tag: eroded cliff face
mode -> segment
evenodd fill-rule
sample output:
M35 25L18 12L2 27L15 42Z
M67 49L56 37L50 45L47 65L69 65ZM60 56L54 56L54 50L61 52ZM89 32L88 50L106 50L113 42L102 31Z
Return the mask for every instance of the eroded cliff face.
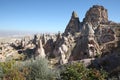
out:
M104 55L109 53L113 53L115 51L112 49L116 47L117 40L118 41L120 40L119 35L119 28L120 24L113 22L108 20L108 15L107 8L106 10L103 6L97 5L93 5L87 12L84 19L83 18L83 22L79 22L79 26L77 26L78 28L75 27L75 23L71 22L71 19L69 23L69 24L73 24L72 29L68 29L71 26L67 26L66 29L67 29L66 32L64 34L69 33L71 34L71 31L74 32L75 35L73 37L76 45L74 46L73 50L71 50L72 52L70 57L69 60L78 60L82 59L87 58L95 57L99 55ZM79 33L79 37L77 34L75 33ZM75 29L79 29L78 31ZM78 15L77 18L78 20ZM76 36L78 37L75 37Z
M90 8L87 12L83 21L84 22L90 22L93 26L94 27L95 27L101 23L107 23L108 21L108 17L107 8L106 10L103 6L95 5L94 6Z

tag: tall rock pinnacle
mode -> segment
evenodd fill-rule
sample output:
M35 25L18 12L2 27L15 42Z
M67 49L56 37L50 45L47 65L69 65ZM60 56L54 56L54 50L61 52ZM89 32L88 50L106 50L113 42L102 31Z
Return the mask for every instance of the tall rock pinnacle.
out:
M84 22L88 22L92 23L92 24L94 28L97 24L101 23L105 23L108 22L108 16L107 9L106 9L102 6L96 5L92 5L94 6L90 8L87 12L83 21Z
M74 33L79 31L79 26L80 24L79 17L78 17L76 12L74 11L73 10L71 18L66 28L64 33L66 34L69 33L74 34Z
M74 10L72 13L72 18L78 18L78 16L76 12Z

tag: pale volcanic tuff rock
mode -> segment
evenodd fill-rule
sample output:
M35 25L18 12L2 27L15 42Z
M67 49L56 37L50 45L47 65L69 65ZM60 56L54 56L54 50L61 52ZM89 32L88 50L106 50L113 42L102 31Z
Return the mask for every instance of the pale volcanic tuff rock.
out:
M36 44L35 52L35 56L36 56L40 57L45 58L46 55L42 44L41 39L39 39L38 42L37 46Z
M59 60L60 64L63 64L73 59L74 60L87 58L94 57L100 54L101 56L103 48L107 49L104 47L100 48L104 45L101 45L98 43L104 44L105 41L106 43L114 40L114 31L111 27L108 20L108 15L107 11L103 6L95 5L93 7L88 10L84 19L83 22L80 22L77 13L74 11L73 10L71 18L66 28L64 33L63 34L59 34L55 37L55 41L51 38L47 39L48 37L49 36L44 36L44 38L42 41L45 51L46 54L54 55L55 57L59 57ZM109 31L105 33L104 34L104 30ZM76 36L76 33L78 33L80 34ZM65 49L65 50L62 48L63 46ZM45 39L46 39L46 41L44 41Z
M86 24L85 22L85 25L83 27L80 38L77 40L76 45L70 57L70 60L77 60L87 58L94 57L99 54L101 53L100 50L99 46L96 40L95 39L94 31L91 24L87 22Z
M103 6L95 5L94 6L90 8L87 12L83 21L84 22L91 22L93 26L94 27L95 27L99 24L101 23L105 23L108 22L108 17L107 8L106 10Z
M66 28L64 33L67 34L69 33L74 34L74 33L79 31L80 24L79 17L78 17L76 12L74 11L73 10L71 18Z

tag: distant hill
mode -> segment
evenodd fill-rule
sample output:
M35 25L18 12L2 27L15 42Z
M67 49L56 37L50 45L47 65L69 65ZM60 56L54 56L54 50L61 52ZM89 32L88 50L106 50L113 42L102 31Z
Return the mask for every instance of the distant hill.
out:
M27 32L19 31L4 31L0 30L0 38L4 37L2 38L7 37L19 37L27 35L31 35L35 33L31 32Z

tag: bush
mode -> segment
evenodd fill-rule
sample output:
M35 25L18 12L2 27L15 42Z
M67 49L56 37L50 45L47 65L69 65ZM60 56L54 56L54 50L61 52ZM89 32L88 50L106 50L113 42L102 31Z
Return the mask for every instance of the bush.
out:
M15 61L8 61L6 62L1 62L0 65L0 78L3 80L26 80L25 76L26 74L24 73L28 72L27 68L24 68L20 71L18 67L19 66L15 66Z
M0 80L55 80L57 76L56 77L56 72L49 68L48 61L46 59L42 58L41 58L37 60L33 60L31 63L30 61L22 62L23 63L19 62L12 61L2 62L0 64Z
M31 70L28 76L27 75L27 80L55 80L56 76L54 71L51 71L53 70L49 68L48 61L46 59L42 58L39 59L34 61L27 65L30 69Z
M100 71L95 69L88 69L81 63L76 63L69 65L65 66L65 69L62 71L61 71L60 75L62 80L103 80L107 77L107 73L105 71L101 70Z

